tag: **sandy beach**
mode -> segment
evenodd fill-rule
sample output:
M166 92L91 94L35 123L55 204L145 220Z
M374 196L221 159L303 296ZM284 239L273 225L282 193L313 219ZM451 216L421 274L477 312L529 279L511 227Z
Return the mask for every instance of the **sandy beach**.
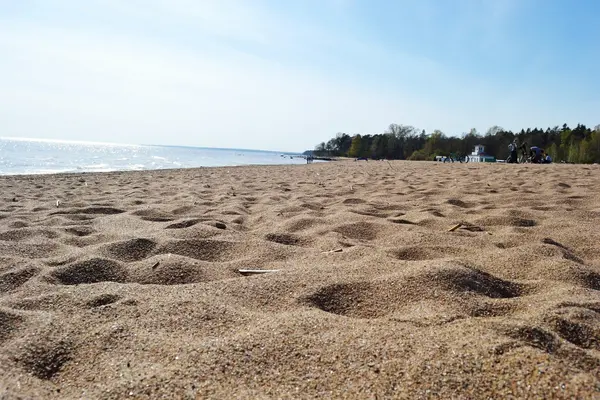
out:
M112 399L137 398L554 398L600 398L600 166L562 165L445 164L428 162L341 161L327 164L214 168L115 173L0 177L0 398ZM277 270L271 273L245 276L239 269Z

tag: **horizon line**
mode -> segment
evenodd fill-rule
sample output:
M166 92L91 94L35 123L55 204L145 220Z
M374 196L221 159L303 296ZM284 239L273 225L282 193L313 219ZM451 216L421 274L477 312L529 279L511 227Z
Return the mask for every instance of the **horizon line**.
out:
M300 151L290 151L272 150L254 149L236 148L214 147L210 147L187 145L182 145L150 144L138 143L140 144L91 141L74 140L64 139L32 138L0 136L0 140L27 142L61 143L69 144L92 145L121 146L128 147L128 146L135 147L173 147L186 148L203 149L222 150L245 151L271 153L275 153L297 155L301 155L304 150Z

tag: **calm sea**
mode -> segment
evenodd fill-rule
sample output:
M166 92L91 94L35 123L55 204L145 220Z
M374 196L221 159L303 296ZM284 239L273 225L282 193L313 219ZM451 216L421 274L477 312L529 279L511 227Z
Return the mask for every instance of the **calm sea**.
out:
M98 172L159 169L222 166L290 164L302 164L307 162L297 154L246 150L169 146L131 145L96 143L0 138L0 175L61 173L70 172Z

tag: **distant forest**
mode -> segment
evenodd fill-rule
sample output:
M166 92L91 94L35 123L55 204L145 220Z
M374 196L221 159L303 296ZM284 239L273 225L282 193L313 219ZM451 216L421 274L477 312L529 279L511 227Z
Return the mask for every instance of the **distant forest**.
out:
M485 153L505 160L509 154L509 145L515 138L520 146L524 141L528 147L537 146L545 149L555 162L586 163L600 163L600 124L593 129L579 123L574 129L565 124L561 127L557 126L545 130L537 128L531 129L523 129L519 132L508 131L498 126L490 127L485 134L481 134L474 129L460 137L447 136L443 132L436 130L429 134L412 126L391 124L385 132L380 134L353 134L339 133L333 138L316 146L313 154L317 156L330 156L365 157L379 159L431 160L436 156L448 156L452 154L463 156L471 153L475 145L480 144L485 146Z

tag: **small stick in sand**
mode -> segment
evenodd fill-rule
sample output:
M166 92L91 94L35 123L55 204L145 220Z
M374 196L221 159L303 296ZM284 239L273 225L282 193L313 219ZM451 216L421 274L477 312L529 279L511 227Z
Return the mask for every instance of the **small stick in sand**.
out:
M460 223L454 226L449 229L448 228L448 232L452 232L456 230L462 226L462 224Z
M339 249L336 249L328 251L322 252L322 254L325 254L338 252L342 252L344 250L341 248L337 248Z

